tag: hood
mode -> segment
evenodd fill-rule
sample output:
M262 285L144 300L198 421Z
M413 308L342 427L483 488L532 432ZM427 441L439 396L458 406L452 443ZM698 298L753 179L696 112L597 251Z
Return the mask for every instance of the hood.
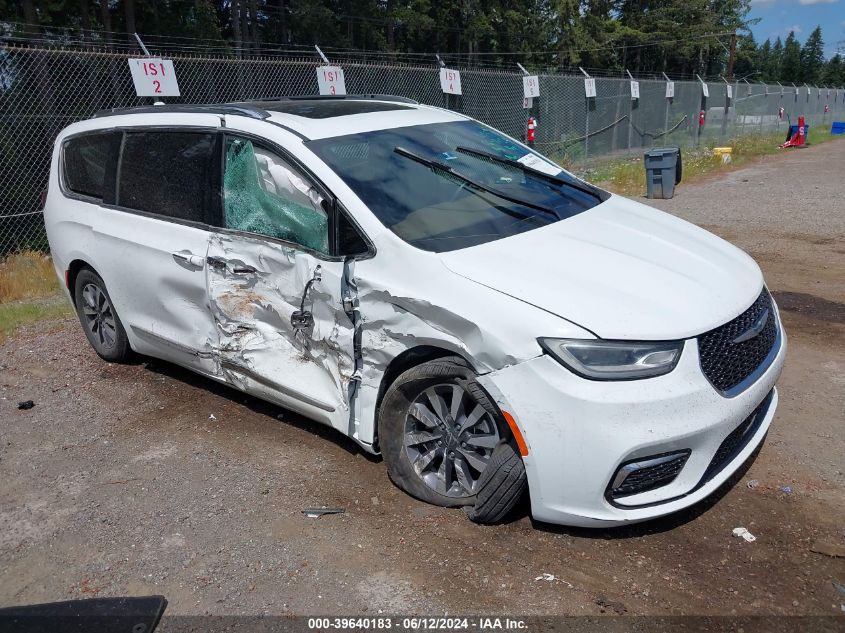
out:
M538 229L471 248L439 254L446 266L454 273L562 317L606 339L659 340L690 338L726 323L751 305L760 293L764 279L757 264L741 250L697 226L647 206L613 195L609 200L574 217Z

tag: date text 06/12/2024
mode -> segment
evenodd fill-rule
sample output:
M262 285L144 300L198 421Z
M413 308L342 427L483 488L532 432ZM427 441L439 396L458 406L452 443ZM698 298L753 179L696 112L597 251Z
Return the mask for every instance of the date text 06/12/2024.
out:
M472 630L483 631L506 630L523 630L527 629L527 623L521 619L490 617L405 617L401 618L381 617L361 617L353 618L334 617L330 618L308 618L308 629L317 631L324 630L387 630L396 629L402 631L437 630L448 631L461 631Z

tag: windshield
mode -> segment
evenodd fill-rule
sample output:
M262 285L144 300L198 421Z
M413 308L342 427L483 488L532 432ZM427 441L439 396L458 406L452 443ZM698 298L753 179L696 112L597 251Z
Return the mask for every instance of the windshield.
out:
M587 185L503 135L473 120L396 128L310 141L307 145L338 174L387 227L408 243L427 251L442 252L464 248L507 237L569 218L600 203L603 199L602 192Z

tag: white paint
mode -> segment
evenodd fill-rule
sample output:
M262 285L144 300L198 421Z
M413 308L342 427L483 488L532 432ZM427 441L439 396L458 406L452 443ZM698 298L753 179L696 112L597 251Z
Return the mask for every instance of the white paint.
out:
M336 66L318 66L316 69L319 94L324 95L346 95L345 78L343 68Z
M751 305L761 291L763 280L759 267L748 255L716 236L678 218L615 195L609 201L587 212L537 230L525 232L506 239L440 255L449 270L506 294L519 297L532 304L575 322L606 339L665 340L692 337L729 321Z
M158 97L181 96L172 60L156 58L129 58L128 62L136 93L140 97Z
M757 297L763 282L759 268L748 256L726 242L682 220L617 196L571 219L479 246L441 254L414 249L384 227L338 175L319 160L296 133L320 137L423 123L467 120L459 114L413 105L390 111L316 120L278 113L265 120L227 114L226 130L260 136L294 154L339 199L376 246L376 256L345 265L273 240L214 232L111 209L64 196L59 179L60 148L67 135L103 128L141 126L220 126L222 117L209 114L151 113L99 118L71 125L57 137L44 216L56 269L61 279L71 261L82 258L102 275L135 350L191 368L211 378L301 412L347 434L368 450L375 450L376 404L386 368L400 354L419 345L434 346L466 358L500 407L513 415L530 449L524 460L531 490L532 514L539 520L576 525L605 525L638 521L680 510L710 495L734 472L762 440L774 414L777 396L754 437L731 464L703 486L696 486L720 442L771 391L781 371L787 343L758 381L734 398L723 398L702 376L695 336L737 316ZM538 336L563 338L686 339L676 370L654 379L619 382L586 381L567 370L538 346ZM692 449L690 461L672 484L624 499L625 508L609 506L603 491L621 460L665 452L681 446ZM316 321L307 336L294 334L289 320L318 264L322 271L306 302ZM227 269L181 265L171 254L182 251L224 259ZM554 175L561 169L526 149L523 164ZM357 368L352 343L356 328L349 314L357 315L364 366ZM236 264L255 267L256 274L235 273ZM343 294L347 277L358 287L352 294ZM348 312L343 300L354 300L354 311ZM351 401L349 384L359 385Z

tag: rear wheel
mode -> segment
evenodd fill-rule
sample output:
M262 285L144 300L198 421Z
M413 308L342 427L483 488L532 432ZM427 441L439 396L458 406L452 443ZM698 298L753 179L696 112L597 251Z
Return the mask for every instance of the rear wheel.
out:
M401 374L385 394L379 414L379 437L389 474L394 483L414 497L440 506L453 507L459 506L472 507L468 514L472 520L482 523L500 521L516 503L525 489L525 474L520 456L512 447L509 430L498 409L476 381L476 375L460 357L448 357L421 364ZM508 481L502 478L502 463L507 463Z
M131 351L125 331L109 296L103 281L92 269L82 269L75 279L75 302L77 313L86 336L94 349L100 357L111 362L122 362L129 358Z

